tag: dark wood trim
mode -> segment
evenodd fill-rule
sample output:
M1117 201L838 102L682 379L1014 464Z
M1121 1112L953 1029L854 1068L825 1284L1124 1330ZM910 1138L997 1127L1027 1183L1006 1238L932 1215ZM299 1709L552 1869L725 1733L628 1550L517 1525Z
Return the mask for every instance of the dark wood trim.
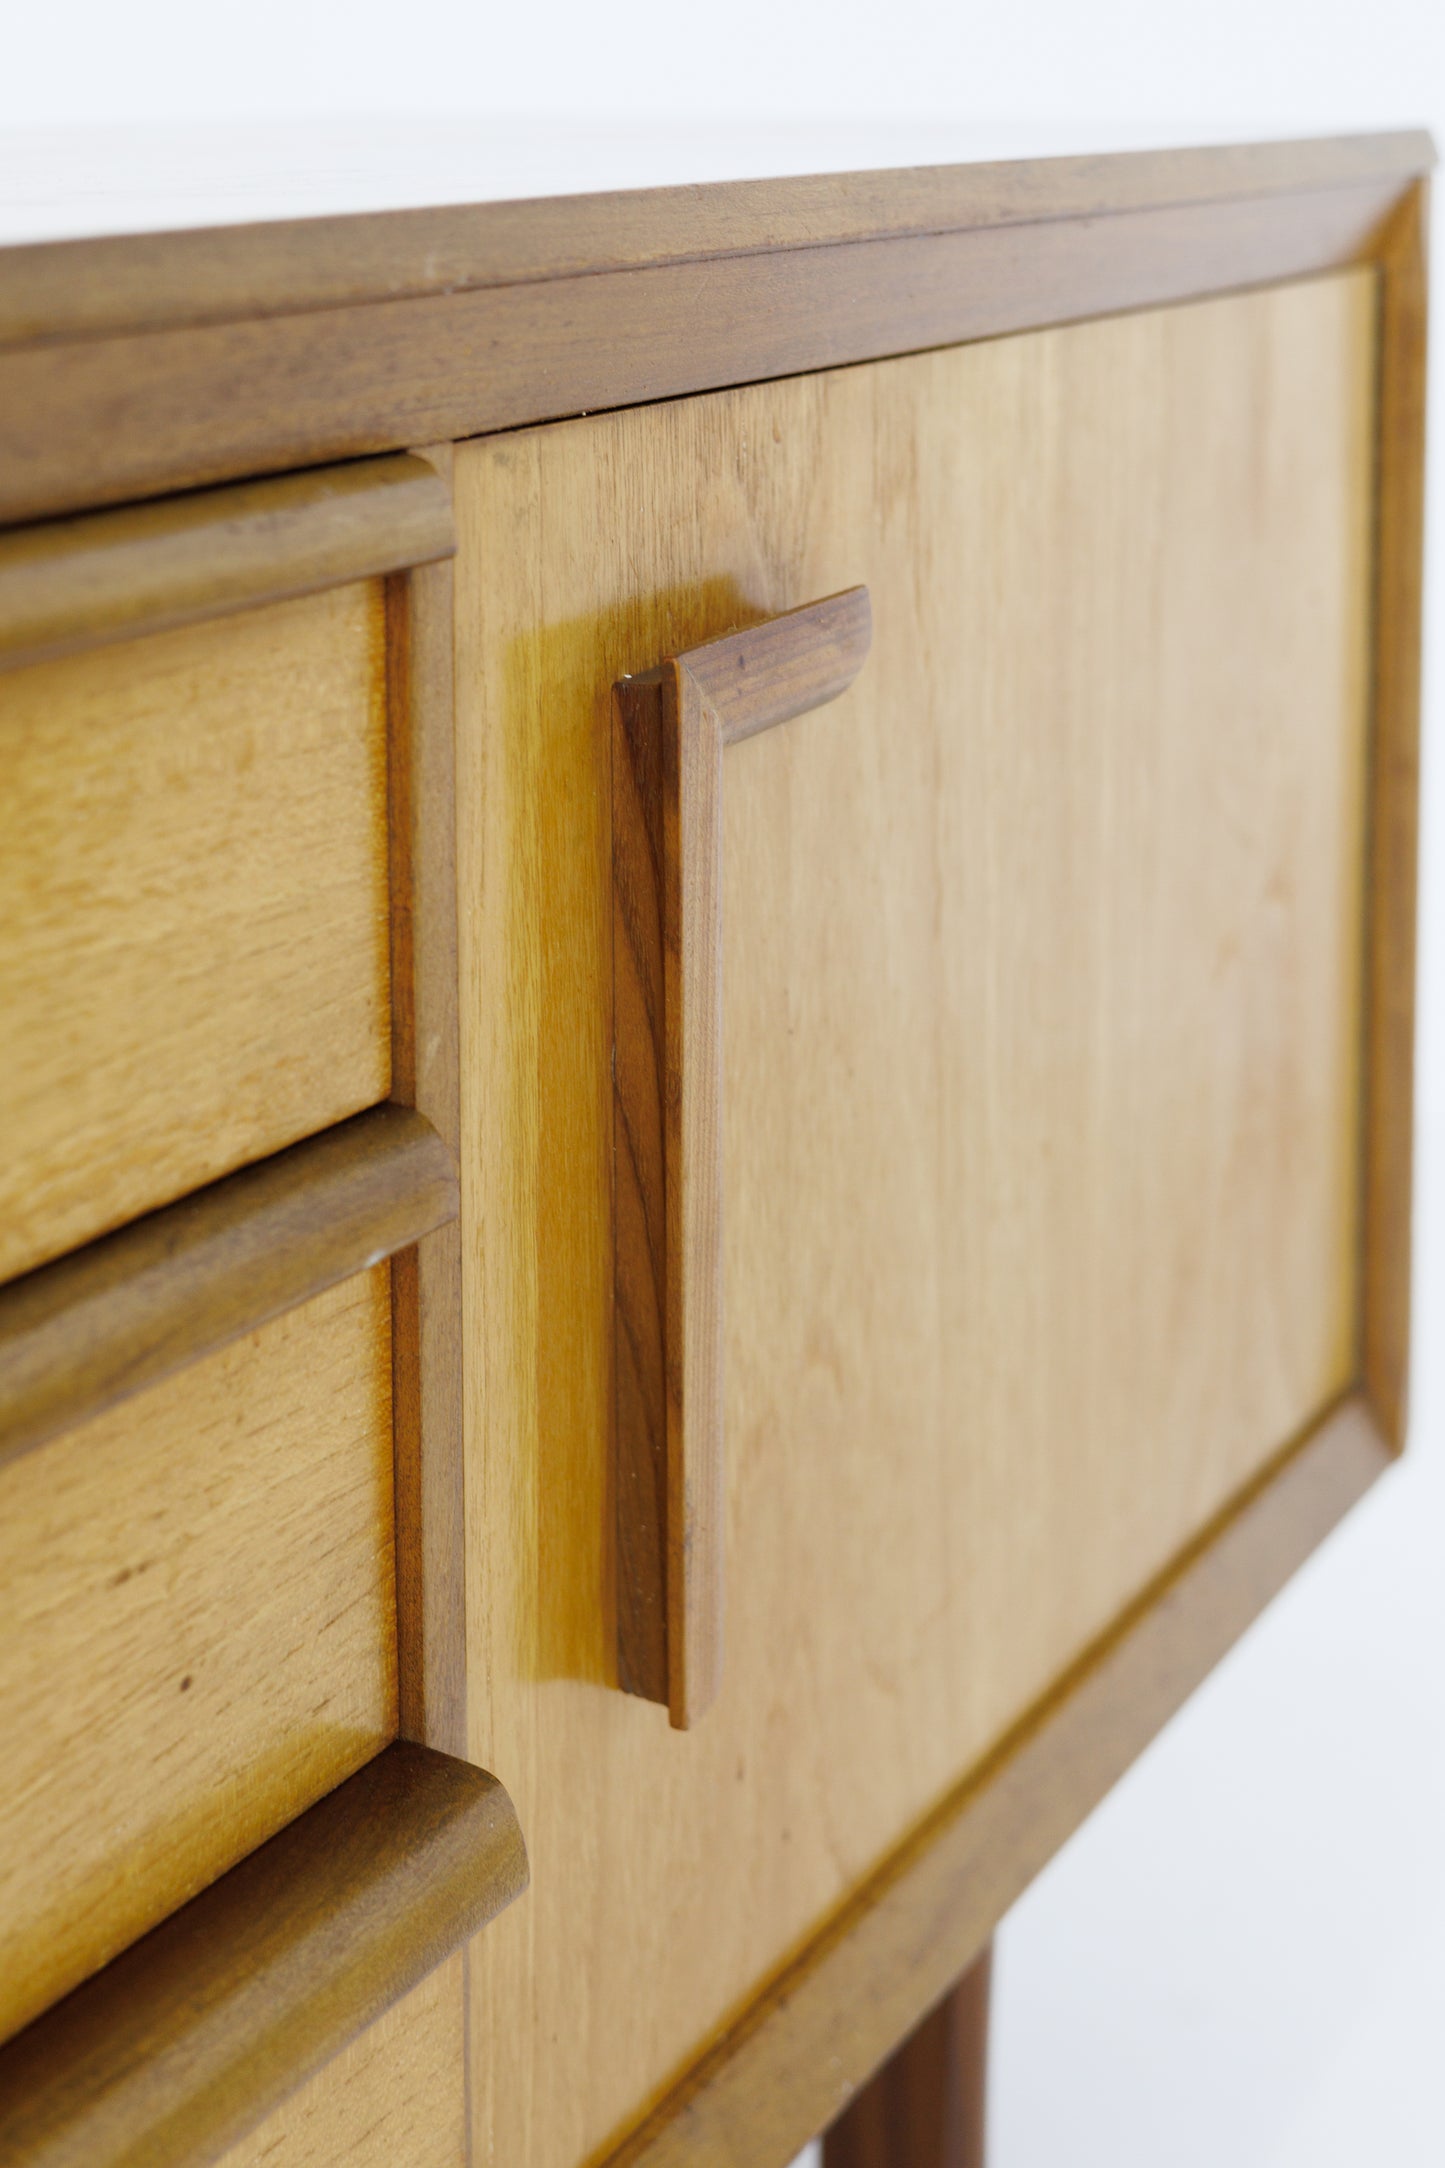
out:
M15 2168L188 2168L215 2160L520 1893L528 1880L525 1850L509 1797L492 1776L422 1747L398 1742L0 2049L0 2158Z
M455 1218L460 1204L454 1158L427 1122L404 1108L387 1106L368 1111L217 1182L0 1288L0 1464L118 1403Z
M1422 619L1427 279L1427 186L1414 185L1387 237L1380 264L1379 433L1377 490L1373 718L1369 849L1361 1357L1364 1379L1382 1431L1397 1449L1404 1445L1408 1417L1417 847Z
M77 517L0 538L0 670L450 556L455 548L449 493L434 470L421 460L402 455L189 495L127 510Z
M393 579L388 588L389 829L391 848L392 1097L423 1115L456 1160L461 1146L453 668L453 566L444 561ZM393 1363L400 1735L464 1757L467 1743L465 1531L463 1518L462 1257L460 1219L453 1217L393 1261ZM450 446L428 453L449 502Z
M614 1432L618 1671L626 1690L666 1703L677 1729L694 1724L717 1697L722 1671L725 1494L722 1423L722 756L725 747L830 702L851 684L869 651L872 618L867 588L856 587L692 649L614 687L612 727Z
M342 307L735 255L1119 214L1144 209L1381 182L1402 183L1434 166L1434 149L1426 130L836 174L542 198L27 245L0 250L0 346Z
M867 587L858 586L705 643L677 658L675 667L685 672L697 697L715 712L722 747L733 745L831 702L850 686L867 657L872 637L871 604Z
M1353 1394L1289 1449L1199 1538L1040 1706L934 1813L613 2154L608 2168L739 2168L760 2160L785 2161L838 2115L858 2088L978 1956L1002 1915L1234 1642L1392 1458L1364 1396Z
M1266 194L1240 193L1241 167L1223 153L1223 195L913 232L707 253L473 288L21 346L0 353L0 522L12 523L288 467L303 467L616 407L1294 278L1374 259L1395 210L1429 149L1412 135L1358 171L1316 160L1306 185L1286 185L1287 158L1277 157ZM1116 161L1095 162L1101 195ZM1149 169L1167 195L1167 162ZM1191 168L1191 188L1203 188L1204 163Z
M823 2139L823 2168L985 2168L988 2058L992 1947L990 1943L960 1980L853 2098Z

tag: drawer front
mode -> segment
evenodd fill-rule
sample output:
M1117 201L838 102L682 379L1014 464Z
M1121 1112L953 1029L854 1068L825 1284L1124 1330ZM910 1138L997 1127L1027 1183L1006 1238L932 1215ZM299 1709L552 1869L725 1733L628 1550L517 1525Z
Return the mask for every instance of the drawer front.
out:
M407 1995L245 2138L222 2155L220 2168L400 2168L467 2168L462 1956L458 1953Z
M386 1096L390 1081L383 582L371 580L0 675L0 821L7 841L0 870L0 1011L7 1024L0 1113L7 1144L0 1176L0 1279L14 1274Z
M6 1629L0 1641L0 1731L8 1742L0 1782L0 2034L7 2037L351 1773L396 1732L396 1693L389 1269L384 1265L356 1277L0 1471L0 1574Z
M457 459L464 1186L479 1351L469 1385L474 1756L512 1783L534 1863L533 1896L474 1952L480 2154L566 2168L601 2149L1210 1521L1355 1375L1374 350L1374 277L1366 272L580 421L464 448ZM617 1691L608 1445L612 1399L610 687L682 648L860 582L872 591L873 653L837 704L725 751L722 852L727 1660L720 1699L694 1733Z

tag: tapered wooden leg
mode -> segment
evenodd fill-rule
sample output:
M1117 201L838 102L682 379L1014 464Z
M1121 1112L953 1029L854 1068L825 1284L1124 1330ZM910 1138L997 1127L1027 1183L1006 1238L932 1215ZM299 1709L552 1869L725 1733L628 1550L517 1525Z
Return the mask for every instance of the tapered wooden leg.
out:
M985 2121L991 1949L986 1949L975 1965L879 2071L826 2134L823 2148L824 2168L984 2168Z

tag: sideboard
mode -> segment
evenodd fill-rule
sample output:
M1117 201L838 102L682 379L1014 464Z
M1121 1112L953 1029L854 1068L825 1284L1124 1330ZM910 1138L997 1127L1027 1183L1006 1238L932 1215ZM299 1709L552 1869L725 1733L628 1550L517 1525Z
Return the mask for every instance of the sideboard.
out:
M46 243L0 250L0 1128L0 2160L12 2168L341 2168L780 2168L820 2130L835 2168L958 2168L975 2159L988 1940L1011 1903L1405 1440L1428 140L1398 135L667 189Z

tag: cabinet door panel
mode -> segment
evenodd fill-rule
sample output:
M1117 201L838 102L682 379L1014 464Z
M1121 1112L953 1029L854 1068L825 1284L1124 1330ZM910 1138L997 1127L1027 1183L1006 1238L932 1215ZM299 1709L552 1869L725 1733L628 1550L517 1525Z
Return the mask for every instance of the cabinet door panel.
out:
M1374 278L1359 273L580 421L465 447L457 458L464 1185L472 1364L469 1410L475 1758L505 1775L529 1838L533 1892L474 1952L475 2131L482 2156L567 2168L604 2146L1355 1372L1359 1086L1374 366ZM727 1641L721 1698L693 1733L616 1689L611 1479L610 686L670 653L861 582L873 596L873 653L835 705L724 751L722 874Z

